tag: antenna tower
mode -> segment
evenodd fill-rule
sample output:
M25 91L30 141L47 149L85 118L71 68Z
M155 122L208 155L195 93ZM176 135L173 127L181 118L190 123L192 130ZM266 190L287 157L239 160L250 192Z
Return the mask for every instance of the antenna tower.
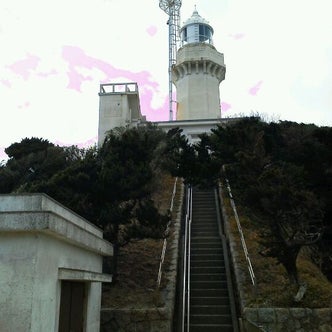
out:
M172 121L173 119L173 105L175 101L173 99L173 95L172 72L172 65L176 64L176 60L177 44L179 40L179 31L180 13L180 9L182 2L181 0L159 0L159 6L165 13L169 15L168 23L169 33L169 66L168 70L169 78L169 120Z

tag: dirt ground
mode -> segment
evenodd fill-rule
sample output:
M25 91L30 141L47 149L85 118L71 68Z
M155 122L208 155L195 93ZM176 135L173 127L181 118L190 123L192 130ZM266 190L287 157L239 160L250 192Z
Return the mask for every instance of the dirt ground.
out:
M144 240L134 240L121 249L119 257L118 279L117 284L105 285L103 291L103 299L102 306L109 308L118 308L122 307L131 308L138 308L154 305L158 306L162 304L160 293L157 289L157 281L160 258L162 247L162 240L142 239Z
M163 239L156 240L154 239L145 239L137 240L134 239L120 249L118 265L118 281L113 284L103 284L102 308L142 308L158 306L162 306L163 302L162 290L165 288L167 282L165 273L162 275L161 284L159 288L157 283L160 260L163 244ZM154 194L155 205L164 213L169 207L175 178L169 176L165 176ZM166 253L165 261L163 265L163 271L167 271L168 264L171 253L168 249Z

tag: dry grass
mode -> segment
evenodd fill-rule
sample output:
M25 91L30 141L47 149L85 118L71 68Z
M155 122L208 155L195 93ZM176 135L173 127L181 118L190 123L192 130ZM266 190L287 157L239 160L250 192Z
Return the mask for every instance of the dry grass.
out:
M161 297L158 291L156 291L157 279L162 244L162 240L144 239L142 240L134 240L120 250L118 265L118 282L115 284L105 285L103 290L102 306L109 308L119 308L123 307L130 308L139 308L151 306L157 306L161 305Z
M157 290L157 280L161 253L163 244L163 240L145 239L140 240L132 240L120 250L118 265L118 282L115 284L103 285L102 307L107 308L137 308L158 307L163 305L163 297L162 291L165 287L167 282L165 275L162 279L161 286ZM175 179L167 175L163 175L160 180L153 195L153 200L161 213L165 213L169 210L172 192ZM171 254L168 249L162 270L167 270Z
M254 222L247 217L239 205L237 208L247 246L257 281L257 286L254 291L251 285L246 260L242 249L239 235L235 219L228 198L223 198L229 220L231 232L236 242L237 252L239 253L238 262L241 269L247 277L243 286L245 290L245 298L247 305L254 307L290 307L294 306L299 307L315 308L332 307L332 285L308 256L302 253L298 257L297 264L300 280L306 282L307 286L306 294L300 303L294 303L293 298L297 292L297 288L290 284L285 270L282 265L278 264L275 259L263 256L259 254L260 248L258 243L259 237L258 229Z

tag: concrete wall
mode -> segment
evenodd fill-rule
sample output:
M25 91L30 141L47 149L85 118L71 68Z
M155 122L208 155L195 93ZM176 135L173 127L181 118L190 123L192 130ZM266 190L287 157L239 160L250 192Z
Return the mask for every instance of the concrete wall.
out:
M102 145L106 135L104 134L108 131L116 127L120 127L124 126L129 125L130 121L130 114L129 107L128 98L126 94L105 94L100 96L99 109L99 117L98 140L98 146Z
M117 127L123 127L127 126L130 127L136 126L139 121L146 121L145 116L142 116L140 109L140 104L139 93L137 83L110 83L108 84L101 84L99 96L99 116L98 139L98 144L100 147L103 143L107 132Z
M177 62L173 69L173 82L176 86L177 94L177 109L176 120L214 119L222 117L221 116L219 86L220 82L225 79L225 67L223 54L219 53L212 45L201 43L187 44L178 50L177 57Z
M46 195L40 194L23 194L25 195L17 194L12 194L10 195L0 195L0 212L10 212L14 213L19 212L28 212L47 211L53 214L58 216L65 220L70 220L70 224L71 223L86 231L95 235L101 239L103 235L102 230L97 227L93 224L75 213L50 197ZM2 218L5 218L4 214Z
M208 119L221 117L219 89L219 83L218 79L200 70L200 72L184 76L176 82L177 102L176 119L179 120Z
M32 232L26 233L21 232L5 234L0 233L1 252L0 279L1 296L0 301L0 331L57 331L60 300L60 281L58 277L58 267L102 272L102 257L96 254L68 244L46 235ZM99 302L94 301L96 305L91 307L88 324L90 331L97 331L99 321L100 299L100 283L92 291L93 297L90 296L90 301L99 296Z
M177 59L177 63L181 63L189 60L210 60L214 62L224 66L224 55L216 50L216 49L213 45L205 43L192 43L186 45L182 47L178 50Z
M97 279L102 277L102 255L112 255L112 246L102 239L102 234L99 229L44 195L33 194L31 195L0 195L0 328L1 332L25 331L30 332L58 331L61 287L61 280L70 275L70 280L86 282L87 292L87 302L86 331L99 331L99 325L101 294L101 283ZM45 208L59 212L44 211ZM105 281L108 277L104 275ZM84 276L88 274L89 278Z

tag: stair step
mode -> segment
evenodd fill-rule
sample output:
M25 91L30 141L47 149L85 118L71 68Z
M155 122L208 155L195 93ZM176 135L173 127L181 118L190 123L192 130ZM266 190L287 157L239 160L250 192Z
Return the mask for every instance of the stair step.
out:
M192 236L213 236L214 234L218 234L218 231L214 232L213 232L197 231L196 232L192 232Z
M223 253L223 252L222 248L198 248L195 247L191 248L191 253L194 254L203 254L205 255L210 254L214 255L218 254L222 255Z
M203 227L208 228L218 228L217 225L218 224L214 221L207 221L201 220L203 221L192 222L191 228L193 229L194 228L199 228Z
M203 289L207 290L214 289L214 290L219 289L227 289L227 283L225 280L211 281L196 281L192 280L190 284L192 290L195 289Z
M200 239L200 237L197 237L197 236L191 239L191 245L199 247L199 246L206 247L210 246L211 247L221 247L222 249L222 242L220 241L216 241L212 239L213 240L207 241L199 241Z
M201 331L208 332L233 332L233 328L232 325L228 324L208 324L210 325L202 324L190 324L190 332L203 332Z
M222 259L213 261L207 260L205 261L201 259L201 256L197 256L195 257L191 257L191 261L190 262L191 268L207 268L218 267L225 268L224 262ZM198 258L200 259L195 259Z
M232 322L231 315L221 315L223 314L215 315L208 315L198 314L196 315L190 315L190 323L193 324L232 324Z
M191 231L191 235L196 237L199 236L212 236L216 234L218 234L218 228L214 228L216 229L192 229Z
M193 287L190 291L190 295L193 297L227 297L228 300L228 290L227 288L217 289L193 289Z
M192 245L193 247L203 249L203 248L210 249L222 249L222 244L217 242L216 243L210 242L212 243L205 243L195 242L193 243L192 241Z
M216 234L218 236L219 227L218 229L217 225L207 225L201 224L203 225L195 225L191 227L191 233L195 232L209 232L212 234L210 235Z
M197 207L193 208L192 213L193 216L207 215L211 215L215 216L217 215L216 210L214 206L213 207L209 206L212 204L210 202L208 205L204 206L195 206Z
M192 232L195 231L201 231L205 232L209 231L213 233L218 233L219 227L218 229L217 225L195 225L191 227Z
M190 270L192 274L214 274L218 273L225 274L225 266L221 264L220 264L213 266L212 265L208 266L201 266L201 264L197 264L197 262L192 263L191 261L191 266Z
M212 297L200 296L194 297L192 295L190 301L191 305L220 305L229 306L229 300L228 296L216 296Z
M191 273L190 276L190 280L193 281L205 281L203 282L212 281L221 281L226 280L226 278L225 274L220 273L202 274L195 273Z
M217 261L222 260L222 262L224 258L222 252L218 253L205 253L191 252L191 259L194 260L213 260Z
M216 216L212 215L207 215L206 214L199 216L200 215L196 215L192 217L192 225L208 223L212 223L216 224Z
M191 228L205 227L210 228L218 228L216 222L212 220L201 220L203 221L192 222Z
M196 202L196 200L200 202L203 201L207 200L211 201L209 200L214 200L214 193L210 194L206 194L205 196L205 194L201 195L200 193L195 193L195 195L193 197L193 201L195 200Z
M217 214L216 213L215 207L211 208L204 207L204 208L197 209L193 209L192 213L193 217L208 216L212 216L216 217Z
M221 242L221 240L219 236L201 237L196 236L198 237L192 237L191 242L199 242L203 243L216 242Z
M215 305L197 304L192 304L190 308L190 314L195 315L201 315L199 314L206 315L227 315L231 314L230 308L229 305Z

